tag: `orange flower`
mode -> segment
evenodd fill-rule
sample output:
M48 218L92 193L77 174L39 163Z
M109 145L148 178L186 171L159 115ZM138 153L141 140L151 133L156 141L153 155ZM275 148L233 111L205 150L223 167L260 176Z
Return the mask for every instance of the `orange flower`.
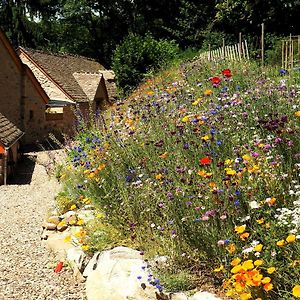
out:
M296 285L293 289L292 292L294 297L300 298L300 285Z
M263 286L264 288L264 290L268 292L269 291L273 289L273 284L271 283L267 283Z
M168 154L168 152L164 152L163 154L159 155L159 157L164 159L167 158Z
M244 233L240 235L240 239L244 241L251 235L247 232L244 232Z
M212 90L208 89L204 91L204 95L206 96L210 96L213 92Z

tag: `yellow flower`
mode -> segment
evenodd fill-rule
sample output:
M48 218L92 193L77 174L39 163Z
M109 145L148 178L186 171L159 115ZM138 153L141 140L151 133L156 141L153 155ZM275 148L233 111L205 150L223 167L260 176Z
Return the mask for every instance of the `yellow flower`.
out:
M238 282L235 284L235 290L237 293L241 293L243 290L245 286Z
M91 172L88 177L91 179L95 176L95 173L93 172Z
M61 227L65 225L66 225L65 221L63 220L57 224L57 227Z
M247 300L252 298L251 293L244 293L240 295L240 299L243 300Z
M296 285L293 289L292 292L294 297L300 298L300 285Z
M224 161L224 165L229 165L233 163L233 160L231 159L227 159Z
M250 161L251 160L251 156L248 154L244 155L242 157L244 161Z
M260 260L256 260L254 263L255 266L259 266L263 264L263 260L259 259Z
M263 277L263 275L259 273L255 274L252 278L253 280L259 284L260 284L261 281Z
M195 106L199 104L202 100L202 98L198 98L191 104Z
M97 219L101 219L105 217L104 216L102 213L98 213L96 216Z
M207 135L203 136L201 139L204 141L208 141L209 140L209 136Z
M244 233L245 229L246 231L246 225L242 225L240 226L235 226L235 231L237 234L241 234Z
M277 245L277 246L281 247L285 245L285 241L283 240L281 240L276 243Z
M70 237L72 236L66 236L64 239L65 244L66 243L70 242L72 238Z
M212 90L208 89L207 88L204 92L204 95L207 96L211 95L213 92Z
M83 219L81 219L77 221L77 225L81 226L82 225L85 223Z
M85 251L89 250L90 246L88 245L83 245L81 248Z
M158 174L154 177L158 180L161 180L163 176L162 174Z
M263 247L263 245L261 244L259 244L254 247L254 251L259 252L261 252Z
M300 111L296 111L298 112L295 112L295 116L298 117L300 117Z
M253 262L252 260L248 260L244 262L243 261L242 268L243 269L246 271L254 268Z
M224 266L222 265L219 266L221 267L214 269L214 272L219 272L224 270Z
M187 123L189 120L189 116L184 116L186 117L183 117L181 121L184 123Z
M234 170L230 168L225 168L226 174L232 176L236 175L237 172Z
M271 278L269 277L264 277L262 280L263 285L264 284L269 283L271 282Z
M235 266L231 269L231 273L235 274L240 272L242 270L242 266L239 264Z
M274 273L276 270L276 268L274 267L270 267L267 269L267 273L270 274Z
M226 292L226 296L229 297L233 296L233 290L229 290Z
M70 208L70 210L75 210L77 207L74 203Z
M231 265L234 266L238 265L241 261L241 259L237 258L236 258L231 261Z
M296 236L293 234L289 234L287 238L286 237L286 241L289 243L293 243L296 239Z
M263 218L261 219L256 220L257 223L261 225L262 224L264 223L264 219Z

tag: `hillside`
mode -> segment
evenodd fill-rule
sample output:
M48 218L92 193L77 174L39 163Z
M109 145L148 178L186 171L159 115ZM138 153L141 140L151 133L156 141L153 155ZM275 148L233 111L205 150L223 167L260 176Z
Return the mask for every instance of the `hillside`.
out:
M147 257L162 255L169 257L170 263L166 273L187 273L194 286L200 283L197 273L208 274L216 286L225 291L227 296L236 299L290 299L300 296L299 242L300 192L299 176L300 158L299 126L300 122L300 70L296 69L289 72L267 68L263 69L250 62L222 62L214 63L195 60L172 68L146 81L125 103L117 105L111 110L104 126L97 117L92 128L83 123L76 138L68 147L70 162L60 172L59 177L65 188L56 201L62 212L72 208L91 204L98 210L98 217L91 223L84 226L85 235L81 242L84 249L91 252L115 245L128 245L143 251ZM165 288L172 280L167 276Z

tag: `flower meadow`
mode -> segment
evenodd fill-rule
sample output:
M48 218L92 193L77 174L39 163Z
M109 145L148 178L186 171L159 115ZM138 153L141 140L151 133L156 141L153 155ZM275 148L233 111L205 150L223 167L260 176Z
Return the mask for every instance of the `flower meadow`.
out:
M68 146L69 161L60 177L64 187L64 196L69 199L69 203L78 207L88 204L93 206L97 212L97 226L85 226L86 233L80 242L86 251L99 250L98 240L112 232L116 243L135 246L149 256L165 255L176 265L193 271L204 270L214 278L229 299L291 299L300 298L300 185L299 179L300 163L300 70L293 70L285 73L272 69L262 69L249 62L226 64L195 61L183 64L177 69L147 80L125 103L118 103L106 113L104 128L83 128Z

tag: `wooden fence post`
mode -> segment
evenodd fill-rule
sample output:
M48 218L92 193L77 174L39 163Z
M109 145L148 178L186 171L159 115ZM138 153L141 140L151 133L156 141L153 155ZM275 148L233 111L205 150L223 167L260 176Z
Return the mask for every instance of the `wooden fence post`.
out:
M264 65L264 53L265 51L264 46L265 48L264 41L264 23L262 23L261 26L261 63L263 67Z
M247 41L246 39L245 42L246 54L248 61L250 59L249 54Z

